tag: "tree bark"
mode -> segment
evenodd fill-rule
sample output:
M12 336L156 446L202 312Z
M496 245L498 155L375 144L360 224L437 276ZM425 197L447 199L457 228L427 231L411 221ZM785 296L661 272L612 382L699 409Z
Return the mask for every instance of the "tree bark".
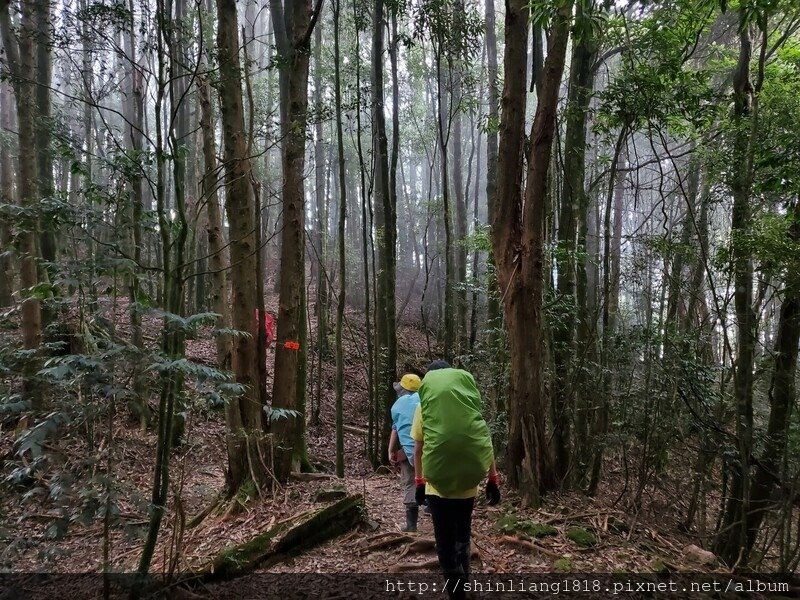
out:
M4 217L0 221L0 307L7 307L12 304L15 279L15 270L11 259L12 247L12 231L8 219ZM12 156L14 150L10 141L3 139L0 143L0 202L10 206L15 204L14 184L13 179ZM5 81L0 83L0 130L7 131L12 131L16 128L11 122L12 109L11 93Z
M169 96L169 114L178 115L184 101L182 90L177 84L177 77L168 76L167 63L173 76L177 67L180 44L174 37L176 31L167 18L159 20L156 34L157 80L155 107L156 207L158 219L158 229L161 239L161 258L163 269L164 312L168 315L181 316L184 311L184 292L185 250L189 226L182 187L183 160L178 140L178 128L184 125L172 120L162 123L161 117L164 100ZM162 330L161 351L168 362L160 371L161 386L159 398L156 452L151 496L149 525L138 567L139 581L149 572L163 517L166 512L170 487L170 462L173 443L177 441L182 422L176 421L176 413L181 401L184 382L184 371L168 366L185 359L185 332L173 318L165 318ZM172 174L176 187L173 207L168 208L167 191L167 156L173 156ZM141 587L137 585L131 593L132 600L138 597ZM180 16L185 5L178 8L175 18ZM169 136L165 144L164 132Z
M573 44L565 121L566 129L564 144L563 181L558 226L559 251L557 255L558 271L557 288L561 310L553 325L553 356L554 364L552 421L553 425L554 474L564 488L571 487L571 424L574 414L573 398L575 393L574 375L569 361L576 359L577 302L576 291L578 219L579 211L585 210L586 202L585 185L586 128L593 81L592 67L596 53L596 43L590 28ZM580 2L576 9L576 19L582 18L582 7Z
M310 0L297 0L280 7L280 0L272 0L271 7L281 68L279 81L280 85L282 129L282 163L283 169L281 250L279 300L273 394L273 408L296 410L299 414L275 420L271 425L277 437L275 452L275 476L281 481L287 480L294 462L304 462L305 458L305 416L304 412L305 382L302 376L305 372L305 242L304 238L305 216L304 177L305 162L311 22L312 13Z
M335 336L336 360L336 471L337 477L344 477L343 399L344 393L344 353L342 343L342 331L346 301L346 276L345 229L347 198L347 191L345 169L344 140L342 124L342 111L340 41L339 33L340 13L340 0L333 0L334 55L335 77L334 89L335 100L339 196L338 200L339 210L338 235L339 287Z
M218 29L217 36L219 71L219 93L224 149L226 204L230 233L230 277L232 289L232 327L248 335L237 335L233 343L232 366L237 382L244 389L239 397L228 402L226 410L228 462L227 482L230 493L234 493L250 480L258 488L266 481L266 468L264 456L263 400L260 396L259 370L257 360L256 291L257 287L255 225L255 203L250 181L250 164L244 132L244 113L242 93L242 76L240 64L237 10L235 0L217 0Z
M138 170L130 177L131 198L128 211L129 225L128 241L129 253L135 263L128 277L129 315L131 330L131 343L140 350L144 349L140 300L140 289L138 267L142 262L142 223L143 217L142 172ZM127 59L125 116L126 122L126 146L133 158L136 162L142 151L142 143L144 104L143 76L137 62L136 33L134 2L129 0L130 17L125 37ZM129 409L133 418L139 422L140 427L144 429L150 425L153 416L148 404L144 378L141 368L137 364L133 377L133 386L134 396L129 403Z
M222 220L218 190L218 171L215 132L211 102L211 92L207 74L201 73L198 79L198 101L200 109L200 125L202 136L204 174L202 178L201 189L207 212L206 228L211 276L211 310L219 315L216 326L221 329L230 327L231 321L227 271L228 267L226 259ZM228 334L218 333L216 339L217 366L222 369L230 369L232 357L232 340Z
M314 68L314 95L316 107L315 142L314 148L316 217L314 244L315 256L312 257L312 277L317 283L317 293L315 307L315 314L317 318L317 343L320 363L323 356L327 356L329 350L327 341L328 323L328 287L326 267L328 212L325 190L325 145L323 141L322 105L322 68L321 52L322 46L322 27L317 27L315 33Z
M734 464L730 466L732 473L731 488L718 538L715 543L715 551L727 564L734 566L744 560L747 553L747 519L750 512L752 451L753 447L753 372L756 336L756 316L753 310L753 260L747 247L740 241L733 244L734 303L737 323L736 356L734 373L735 425L737 444L737 456ZM740 8L740 25L739 29L740 51L733 79L733 115L734 137L730 187L733 199L731 234L734 239L745 239L750 232L752 217L750 198L752 183L752 165L757 118L757 101L750 78L752 44L747 10L748 2Z
M452 212L450 194L448 139L450 135L450 112L443 80L442 55L445 51L445 33L437 30L434 34L437 40L434 51L436 86L436 116L438 140L440 153L439 162L442 205L442 224L443 228L445 269L444 282L444 301L443 326L444 330L443 351L445 360L452 361L457 352L456 345L457 329L456 318L455 281L456 280L454 246L452 228Z
M613 374L609 373L608 365L613 353L613 337L615 333L619 289L619 252L618 241L621 237L621 221L622 203L626 173L621 157L624 144L627 138L627 128L623 128L618 135L613 156L604 215L603 284L601 363L603 367L601 376L602 388L600 396L597 400L591 440L593 449L590 477L587 494L595 495L600 480L605 452L605 438L608 428L608 409L613 393ZM612 222L612 211L615 218ZM614 228L612 237L612 223Z
M463 152L462 107L464 58L459 51L451 51L447 57L452 80L449 116L452 115L452 153L453 161L452 176L455 205L455 235L453 252L454 256L454 275L453 279L455 307L455 353L460 354L467 349L467 295L465 286L467 269L467 253L466 240L468 227L467 218L467 201L465 193L463 174ZM453 10L453 27L457 37L466 36L465 25L466 17L463 0L455 0ZM460 45L456 43L456 48L461 49Z
M511 358L510 373L509 443L510 483L519 489L527 503L538 504L542 494L552 489L555 483L548 440L545 428L547 403L544 396L543 332L544 242L545 209L551 153L559 89L565 61L573 2L566 2L558 11L551 30L538 103L531 132L524 206L520 191L522 175L521 163L524 135L526 46L528 29L526 5L515 0L507 2L505 76L498 171L498 192L492 232L493 244L509 337Z
M392 383L396 380L395 347L396 342L395 313L396 212L396 195L391 188L393 180L390 173L384 102L384 72L383 59L385 51L384 32L385 25L384 0L375 0L373 11L372 50L372 88L374 176L373 181L374 225L377 232L377 245L376 346L378 361L376 395L380 400L377 413L378 417L378 456L382 462L387 454L389 431L391 421L390 410L395 397Z
M36 34L36 9L34 0L26 0L21 3L21 18L18 45L14 42L9 11L10 0L0 0L0 28L15 93L18 131L18 156L17 189L20 206L31 211L39 201L39 192L35 138L36 124L36 98L35 87L36 75L34 45ZM40 300L31 293L39 283L36 231L36 220L21 228L18 235L20 283L23 298L21 316L23 347L27 350L39 350L42 338L42 317ZM24 395L36 412L45 408L45 401L36 384L37 360L29 360L23 372Z
M36 106L35 139L40 197L46 199L52 197L54 190L53 165L53 155L51 147L51 133L53 126L51 112L52 55L50 34L51 22L51 0L35 0L36 22ZM56 249L55 226L50 215L46 212L39 220L39 241L42 259L45 263L43 270L47 280L52 279L55 271ZM45 327L53 317L48 309L44 309L43 318Z
M770 412L763 451L750 485L751 491L751 501L746 523L746 545L742 553L741 563L745 564L755 544L762 523L771 505L771 494L782 480L781 469L786 454L791 412L796 399L795 377L797 372L798 348L800 341L800 273L790 267L787 275L774 349L774 367L769 392ZM795 201L790 228L791 243L800 245L800 202Z

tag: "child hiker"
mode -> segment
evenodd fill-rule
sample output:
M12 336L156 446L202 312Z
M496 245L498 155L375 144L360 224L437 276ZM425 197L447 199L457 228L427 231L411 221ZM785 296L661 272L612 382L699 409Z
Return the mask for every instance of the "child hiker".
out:
M415 412L420 402L417 392L421 383L420 378L413 374L405 374L399 382L394 383L394 389L399 397L390 409L393 423L388 451L390 465L399 466L404 496L403 500L406 510L406 524L401 530L407 532L416 532L419 508L415 498L415 475L413 463L413 455L415 443L411 436L411 428Z

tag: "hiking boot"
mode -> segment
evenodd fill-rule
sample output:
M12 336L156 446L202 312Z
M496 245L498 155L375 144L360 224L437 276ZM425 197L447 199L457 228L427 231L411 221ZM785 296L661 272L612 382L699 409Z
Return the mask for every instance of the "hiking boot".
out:
M406 522L405 526L401 530L404 532L417 532L417 525L419 509L416 505L412 507L406 507Z

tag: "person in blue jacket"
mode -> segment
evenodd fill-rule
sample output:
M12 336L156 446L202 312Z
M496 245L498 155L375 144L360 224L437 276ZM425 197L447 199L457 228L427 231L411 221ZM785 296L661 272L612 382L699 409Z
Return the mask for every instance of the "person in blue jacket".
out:
M415 473L413 461L415 442L410 435L414 416L420 401L417 391L421 384L420 378L416 375L410 373L405 375L393 385L398 397L391 409L392 427L388 450L390 465L399 467L406 511L406 524L401 530L407 532L415 532L417 528L419 509L415 496Z

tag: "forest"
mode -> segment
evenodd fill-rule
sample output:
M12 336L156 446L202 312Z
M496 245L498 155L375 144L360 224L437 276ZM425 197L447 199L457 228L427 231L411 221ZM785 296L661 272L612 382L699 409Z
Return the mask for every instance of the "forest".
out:
M416 437L416 452L431 452L429 398L437 358L469 373L497 467L473 502L472 571L491 573L761 573L800 585L800 407L797 389L800 336L800 4L793 0L6 0L0 4L0 573L101 573L106 598L111 573L138 574L129 596L139 598L145 578L227 580L254 573L447 573L430 480L415 470L434 521L420 510L418 531L400 527L408 503L393 452L399 427L393 409L406 373L417 380L426 441Z

